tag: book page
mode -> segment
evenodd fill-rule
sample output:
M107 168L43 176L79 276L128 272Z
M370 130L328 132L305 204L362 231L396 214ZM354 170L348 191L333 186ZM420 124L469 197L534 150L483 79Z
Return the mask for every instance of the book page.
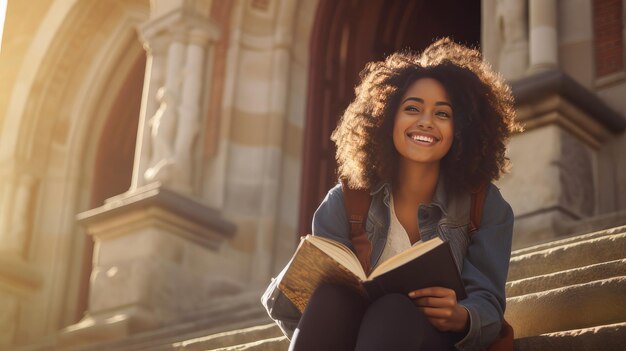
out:
M278 285L280 290L288 297L301 312L303 312L311 296L317 287L323 284L335 284L347 286L364 295L366 294L359 278L349 270L338 263L317 246L313 244L311 240L303 239L301 242Z
M309 241L321 249L342 265L348 269L362 280L367 278L365 273L356 255L346 246L336 241L322 237L316 236L308 236L304 239Z
M438 237L436 237L425 242L415 245L408 249L392 257L378 265L371 273L367 280L370 280L376 277L394 269L405 264L427 252L442 244L443 240Z

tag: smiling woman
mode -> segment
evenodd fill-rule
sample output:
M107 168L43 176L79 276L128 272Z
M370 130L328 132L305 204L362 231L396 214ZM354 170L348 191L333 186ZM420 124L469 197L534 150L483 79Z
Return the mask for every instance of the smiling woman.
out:
M291 339L291 350L414 350L483 349L496 339L501 329L505 304L505 286L511 247L513 216L511 208L492 184L506 170L505 143L512 132L518 128L514 120L513 100L510 90L501 77L492 71L477 51L457 44L448 39L442 39L428 47L421 55L408 52L396 52L382 61L369 63L361 73L361 82L355 89L356 97L346 110L332 136L337 148L338 174L342 184L330 190L313 216L313 234L337 241L353 248L366 270L408 249L417 242L438 237L448 242L469 296L459 301L453 290L436 286L412 291L407 294L388 294L374 301L364 300L356 293L341 285L323 284L316 289L303 313L269 301L267 309ZM369 244L364 251L354 232L355 223L364 227ZM352 195L360 191L358 207L365 207L366 218L358 219ZM485 216L475 219L474 200L479 196L485 200L479 209ZM271 301L281 300L274 282L264 296L275 296ZM512 350L512 337L506 347ZM423 267L432 271L438 267Z

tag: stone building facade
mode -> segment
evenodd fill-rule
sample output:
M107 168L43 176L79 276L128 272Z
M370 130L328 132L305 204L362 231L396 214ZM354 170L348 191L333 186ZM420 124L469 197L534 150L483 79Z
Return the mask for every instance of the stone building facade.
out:
M327 137L349 101L359 72L365 63L406 46L418 50L444 34L480 48L486 59L510 81L516 98L518 117L527 130L513 137L508 151L515 168L497 184L516 212L515 248L521 248L571 235L626 224L626 0L501 0L451 1L392 0L345 1L323 0L39 0L8 2L0 62L0 349L43 350L97 347L101 343L153 337L174 340L176 335L200 335L221 326L260 318L255 312L261 290L292 254L299 234L306 234L315 205L334 181L333 147Z

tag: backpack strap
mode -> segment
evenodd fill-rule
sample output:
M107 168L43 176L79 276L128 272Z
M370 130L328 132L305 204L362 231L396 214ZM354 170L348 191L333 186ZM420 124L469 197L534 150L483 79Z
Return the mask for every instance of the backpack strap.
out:
M473 235L480 227L482 214L485 200L486 196L486 192L488 183L484 183L473 191L471 193L470 217L470 221L468 229L468 235L471 241Z
M363 189L359 190L350 188L345 180L341 180L342 189L344 197L344 204L349 225L350 239L354 247L358 259L367 275L370 271L370 259L372 248L371 243L367 236L365 229L365 223L371 202L372 198L369 191Z
M480 227L481 221L488 183L484 183L475 190L471 192L470 219L470 222L468 230L468 235L471 241L473 235L478 229ZM487 351L514 351L514 331L511 325L505 320L503 320L502 326L498 337L487 347Z

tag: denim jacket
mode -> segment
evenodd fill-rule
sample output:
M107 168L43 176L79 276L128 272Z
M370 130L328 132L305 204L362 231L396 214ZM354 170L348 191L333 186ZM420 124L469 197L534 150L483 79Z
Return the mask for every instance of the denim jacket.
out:
M510 257L514 215L511 208L494 185L490 185L487 190L480 227L474 234L470 242L467 232L469 222L470 200L469 194L454 199L447 195L443 182L438 182L432 203L420 205L417 212L418 223L422 240L427 240L437 236L449 241L466 289L468 297L458 303L469 311L470 325L469 331L464 338L455 345L458 350L477 350L487 347L497 336L500 330L506 301L505 294L505 287ZM343 193L339 184L330 190L315 213L313 219L313 234L336 240L353 249L349 236L348 223L343 201ZM391 186L385 183L375 188L371 193L372 199L366 222L366 231L372 244L371 264L372 268L377 264L386 243L390 220L389 202ZM291 337L300 317L299 312L280 292L276 287L277 278L270 285L262 299L271 317L275 319L287 336Z

